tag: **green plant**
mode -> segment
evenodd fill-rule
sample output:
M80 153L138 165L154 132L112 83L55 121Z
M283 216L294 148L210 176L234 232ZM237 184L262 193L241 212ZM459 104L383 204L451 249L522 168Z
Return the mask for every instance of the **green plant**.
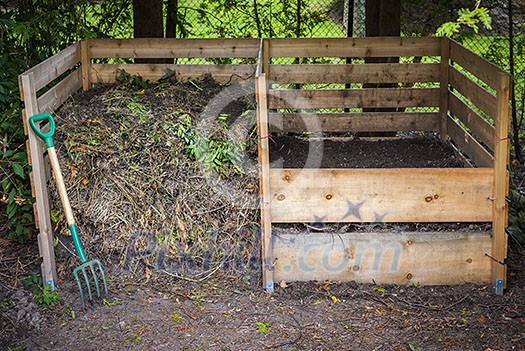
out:
M151 86L149 82L142 79L143 78L139 75L131 75L124 70L120 70L120 72L116 79L119 83L124 85L134 90L137 90L149 88Z
M450 37L455 34L459 33L462 26L466 26L474 30L475 33L478 33L480 23L487 29L492 29L491 24L491 18L486 8L480 6L481 1L477 0L475 8L471 10L472 9L461 8L458 12L458 17L456 21L447 22L442 24L436 31L436 35L441 36L445 36Z
M386 289L382 287L375 287L371 290L374 292L376 292L385 293L386 291Z
M194 128L191 123L191 117L187 114L182 114L178 119L177 136L183 139L187 153L192 156L204 166L205 170L214 172L221 177L226 178L233 174L244 174L241 166L243 151L246 146L244 142L237 142L224 133L216 132L210 135ZM217 117L217 123L222 124L223 130L226 130L226 119L222 114Z
M32 273L29 277L26 278L22 281L23 285L29 288L33 288L33 300L39 304L48 306L53 305L58 301L59 297L57 291L52 289L51 285L47 285L44 287L42 287L43 283L42 277L36 273Z
M271 323L256 322L257 328L258 326L258 331L262 333L267 333L268 331L268 329L271 325Z

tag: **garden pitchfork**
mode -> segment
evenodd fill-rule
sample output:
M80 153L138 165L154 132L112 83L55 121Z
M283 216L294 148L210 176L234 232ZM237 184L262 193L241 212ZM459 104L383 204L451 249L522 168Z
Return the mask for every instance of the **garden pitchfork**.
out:
M90 303L93 301L93 296L90 281L94 283L98 299L101 297L99 282L97 276L97 271L99 272L103 285L106 298L108 297L108 293L106 281L103 269L99 259L94 259L88 262L80 240L72 209L69 200L54 145L53 138L55 130L55 121L49 113L43 113L32 116L29 120L31 128L36 135L44 141L47 149L57 187L75 248L81 262L81 265L74 269L73 273L77 283L81 298L83 311L86 311L86 306L80 274L84 281ZM44 133L35 122L48 121L49 131Z

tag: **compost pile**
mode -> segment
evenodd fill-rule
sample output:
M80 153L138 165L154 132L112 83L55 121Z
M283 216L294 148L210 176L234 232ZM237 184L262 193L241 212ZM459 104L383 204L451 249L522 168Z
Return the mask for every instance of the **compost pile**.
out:
M184 83L167 77L154 86L124 73L115 85L102 85L77 96L63 106L56 114L58 155L81 236L88 253L104 260L106 265L136 274L150 273L155 271L203 277L223 268L226 272L256 270L259 255L257 198L258 184L256 154L257 138L253 139L255 121L253 84L223 87L207 75ZM69 235L55 186L50 183L53 219L58 235ZM70 240L65 239L62 246L71 249Z

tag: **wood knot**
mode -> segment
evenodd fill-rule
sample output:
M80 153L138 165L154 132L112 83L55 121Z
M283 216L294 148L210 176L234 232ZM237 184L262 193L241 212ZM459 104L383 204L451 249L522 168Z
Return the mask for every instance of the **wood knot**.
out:
M279 201L283 201L285 199L285 195L284 194L280 194L277 196L277 200Z
M331 194L326 194L325 196L326 200L331 200L333 197L333 195Z
M406 276L407 281L408 280L411 280L413 277L414 276L410 273L409 272Z

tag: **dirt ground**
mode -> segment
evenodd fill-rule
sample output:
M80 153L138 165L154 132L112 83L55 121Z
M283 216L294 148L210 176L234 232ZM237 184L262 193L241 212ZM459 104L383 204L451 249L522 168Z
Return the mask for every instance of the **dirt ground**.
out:
M197 116L203 111L206 101L221 89L206 89L210 83L199 81L175 89L174 98L170 95L173 87L128 91L121 88L96 90L80 96L60 121L65 131L59 142L69 141L69 155L60 147L62 160L69 163L68 180L74 206L96 194L108 194L103 184L118 180L113 170L128 174L126 181L145 194L143 200L136 201L137 213L144 213L139 205L153 203L169 215L162 220L176 219L177 233L209 232L208 223L217 223L210 230L225 241L212 237L178 236L188 245L215 245L223 259L228 248L249 265L240 270L207 268L203 274L186 275L160 272L153 262L166 252L155 252L146 244L142 250L126 251L126 237L95 237L86 243L89 252L102 257L108 278L109 295L83 312L71 269L78 264L73 255L69 237L60 235L61 221L57 223L57 264L59 272L58 304L46 307L33 301L31 289L23 286L22 279L40 271L35 232L24 246L6 239L5 208L0 210L0 350L247 350L495 350L525 350L525 248L510 241L508 286L503 296L496 296L490 285L430 286L398 286L329 282L277 283L275 294L269 295L262 289L259 252L260 242L246 234L244 238L250 245L232 242L237 246L224 246L231 241L241 241L234 234L237 227L257 229L252 223L257 214L256 209L248 209L241 223L237 211L221 207L203 192L206 182L198 177L199 169L187 171L190 162L174 130L188 125L172 122L172 117ZM309 142L299 136L272 136L271 155L274 166L297 167L308 166L308 154L324 154L317 167L455 167L461 166L448 146L431 137L420 135L410 140L392 140L377 142L358 140ZM174 205L181 199L180 191L191 196L200 207L200 217ZM84 223L93 222L89 211L81 212L77 210L84 231L110 227L110 222L96 222L91 229ZM139 254L137 269L126 268L118 252ZM175 245L167 253L183 253L187 263L195 264L194 250L184 251ZM228 105L236 116L242 115L249 103ZM94 214L107 214L105 203L99 199ZM150 160L151 165L147 173L134 155ZM114 207L122 214L134 219L135 213L127 208ZM203 91L210 93L197 105L194 100ZM189 162L176 169L172 158ZM149 225L159 220L152 215L142 223ZM146 128L143 139L133 128ZM175 105L191 106L182 114ZM459 224L451 223L447 229L460 230ZM109 177L102 182L99 177L106 171ZM352 230L367 230L356 223ZM142 122L135 124L133 118L138 114ZM157 235L150 239L157 243L161 237ZM156 171L159 163L167 169ZM483 229L487 224L471 224ZM81 130L73 136L68 130ZM200 269L207 262L196 262ZM165 100L173 105L160 106ZM189 185L186 190L181 187L182 182ZM140 173L136 172L138 163L142 168Z
M164 276L148 280L144 277L126 277L114 272L109 274L110 295L107 300L99 301L82 313L77 289L72 284L71 274L67 274L59 291L60 299L56 306L44 308L31 302L30 292L19 286L10 285L35 268L35 245L19 247L2 240L2 277L0 346L4 350L297 350L525 350L525 255L513 252L509 261L510 271L508 288L503 296L496 296L489 285L436 286L384 286L321 282L291 283L278 287L273 295L265 294L257 277L252 280L216 275L198 282Z

